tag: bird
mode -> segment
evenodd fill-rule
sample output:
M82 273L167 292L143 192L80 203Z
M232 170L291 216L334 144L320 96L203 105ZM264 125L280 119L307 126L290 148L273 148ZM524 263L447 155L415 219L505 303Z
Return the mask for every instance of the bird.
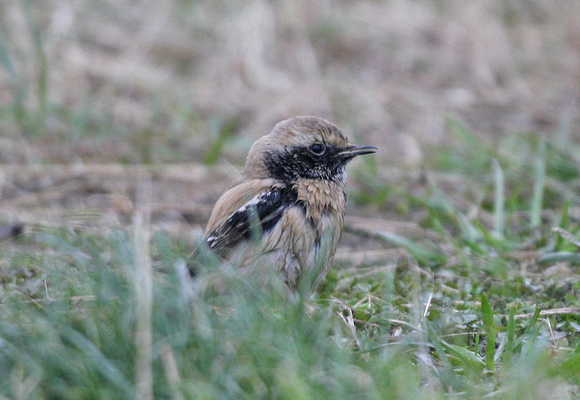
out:
M270 133L256 140L249 151L241 179L222 194L215 204L205 230L205 244L209 250L233 261L239 269L263 275L275 270L275 276L281 276L289 291L296 291L305 281L309 291L314 291L325 278L342 232L347 200L345 189L347 181L345 167L354 157L377 152L377 147L351 144L346 136L333 124L322 118L310 116L296 116L276 124Z

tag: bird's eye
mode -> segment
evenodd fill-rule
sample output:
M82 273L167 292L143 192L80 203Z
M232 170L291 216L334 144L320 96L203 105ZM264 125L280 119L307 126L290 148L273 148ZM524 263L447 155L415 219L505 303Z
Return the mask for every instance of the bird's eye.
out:
M314 143L316 144L311 145L309 149L313 154L317 155L321 155L325 152L325 148L324 144L318 143Z

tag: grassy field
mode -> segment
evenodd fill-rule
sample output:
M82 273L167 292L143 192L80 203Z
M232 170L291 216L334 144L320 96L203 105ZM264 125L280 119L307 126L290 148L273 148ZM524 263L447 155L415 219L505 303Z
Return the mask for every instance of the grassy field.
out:
M356 1L309 3L166 1L163 8L144 1L33 2L22 0L0 4L0 399L485 399L580 399L580 123L578 89L580 74L580 2L489 1L485 6L470 2ZM289 295L281 285L260 287L237 276L232 268L206 256L194 282L184 268L216 199L237 175L250 143L281 119L298 114L317 114L335 121L356 143L376 145L378 154L349 164L349 208L343 238L328 278L314 295Z

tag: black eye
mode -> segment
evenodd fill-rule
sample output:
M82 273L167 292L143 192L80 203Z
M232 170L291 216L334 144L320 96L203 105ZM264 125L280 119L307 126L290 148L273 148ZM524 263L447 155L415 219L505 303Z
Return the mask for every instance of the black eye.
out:
M313 154L317 155L321 155L325 152L325 148L324 144L318 143L314 143L316 144L311 145L309 149Z

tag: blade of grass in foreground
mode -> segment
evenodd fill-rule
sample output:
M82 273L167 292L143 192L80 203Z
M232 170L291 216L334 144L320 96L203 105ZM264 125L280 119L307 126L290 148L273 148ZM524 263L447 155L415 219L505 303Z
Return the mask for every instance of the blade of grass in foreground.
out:
M506 370L510 369L513 352L515 327L514 310L512 306L509 311L509 316L507 330L507 342L504 355L503 362L503 368Z
M481 297L481 316L483 324L483 327L486 333L487 338L486 351L486 357L487 367L489 371L494 372L495 370L494 358L495 348L495 337L496 331L493 319L493 312L491 306L487 297L484 293Z
M91 361L90 366L96 369L124 395L126 399L135 399L135 394L131 382L114 364L111 360L106 357L95 343L87 338L82 334L71 328L67 327L59 327L71 344L77 348L79 352L85 355Z
M152 308L153 288L151 263L149 257L149 230L148 215L144 216L140 213L136 213L134 219L134 244L136 256L135 275L136 321L135 344L136 353L135 368L136 389L139 400L153 399L153 392L152 349L153 345L152 322Z

